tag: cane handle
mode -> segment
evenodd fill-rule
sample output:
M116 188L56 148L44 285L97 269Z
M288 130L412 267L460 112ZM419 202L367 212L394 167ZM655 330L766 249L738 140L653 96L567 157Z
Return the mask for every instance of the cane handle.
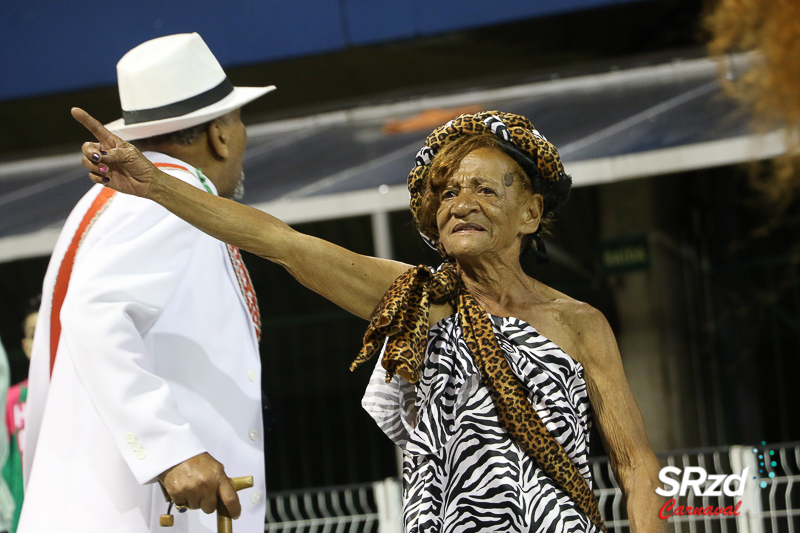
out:
M232 533L232 519L227 509L222 501L219 501L217 511L217 533ZM253 476L246 476L248 477L228 478L235 491L253 487L254 483Z

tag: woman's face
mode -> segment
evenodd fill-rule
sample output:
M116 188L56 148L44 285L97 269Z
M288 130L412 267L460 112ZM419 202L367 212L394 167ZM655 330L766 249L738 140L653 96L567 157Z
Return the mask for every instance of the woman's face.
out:
M541 195L529 193L521 179L526 179L516 163L507 155L493 148L480 148L471 152L461 161L460 165L444 185L440 193L441 203L437 212L437 223L440 241L449 255L457 259L481 256L512 257L518 259L522 237L538 229L543 204Z

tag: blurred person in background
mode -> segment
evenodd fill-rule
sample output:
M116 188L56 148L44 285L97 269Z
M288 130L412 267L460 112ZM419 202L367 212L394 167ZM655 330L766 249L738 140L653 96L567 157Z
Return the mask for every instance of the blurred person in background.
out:
M724 72L723 85L753 113L758 126L772 128L776 123L786 127L787 151L774 160L772 168L765 171L758 169L753 174L751 182L761 194L768 217L765 226L759 231L764 234L781 225L798 223L791 221L788 212L796 203L800 189L800 3L796 0L716 0L704 21L711 37L708 47L711 55L721 59ZM725 56L737 52L755 52L748 70L737 72Z
M11 530L15 515L15 501L4 478L0 475L0 531L7 531ZM10 381L10 368L7 353L0 338L0 407L5 408L5 403ZM5 424L0 424L0 462L5 463L9 455L9 439Z
M362 403L381 428L403 450L404 522L407 533L504 532L593 532L606 531L591 487L592 478L588 463L589 431L593 419L604 441L616 479L626 497L631 529L634 533L662 531L666 523L657 516L663 501L655 493L659 466L647 440L641 415L626 379L614 336L602 313L555 290L524 273L519 258L529 251L546 260L541 233L556 209L566 201L571 185L555 148L522 116L494 111L461 115L430 133L408 178L412 212L422 235L446 260L437 270L357 254L325 241L299 233L264 212L201 193L155 168L135 147L114 136L81 109L72 112L101 142L83 144L83 162L95 182L157 202L216 238L235 244L285 267L299 282L370 323L356 365L380 355Z
M79 201L65 223L51 257L45 279L30 368L24 455L25 499L18 527L19 533L116 531L130 533L161 531L159 516L167 511L162 487L179 509L202 509L206 514L195 512L175 515L173 532L215 532L218 505L237 518L236 530L241 533L263 532L265 517L265 485L260 354L259 349L260 321L255 294L238 250L207 236L154 203L96 186ZM117 73L123 117L108 126L138 145L160 168L211 196L239 197L242 192L242 161L248 136L239 109L275 87L234 87L202 38L197 33L164 36L136 46L118 62ZM241 502L227 476L255 476L254 488L241 491Z
M6 430L9 438L9 449L8 456L2 470L2 476L12 494L15 506L12 524L9 529L12 533L16 531L23 503L24 497L22 467L22 458L24 443L26 412L27 388L28 380L26 379L9 388L6 398L5 419ZM31 299L26 307L25 314L22 326L24 336L21 341L23 352L29 361L31 357L34 336L41 300L41 295Z

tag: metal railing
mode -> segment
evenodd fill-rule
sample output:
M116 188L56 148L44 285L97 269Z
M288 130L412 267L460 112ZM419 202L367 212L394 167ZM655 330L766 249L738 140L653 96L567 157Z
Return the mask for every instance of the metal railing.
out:
M774 446L766 446L764 450L763 480L758 483L763 487L760 493L762 530L768 532L784 532L791 533L800 532L800 490L793 490L796 484L800 484L800 442L792 445Z
M722 514L712 515L688 515L674 513L680 507L681 513L688 507L695 508L734 509L737 503L735 497L722 494L713 496L697 496L690 490L683 496L676 496L674 506L664 514L671 516L667 519L670 531L677 533L733 533L737 531L737 517ZM630 529L624 498L614 478L608 458L590 459L592 470L595 492L598 498L602 515L610 532L615 533L628 533ZM721 447L700 449L658 454L659 461L662 467L676 467L682 471L689 467L701 467L710 475L723 475L740 474L742 469L737 469L736 458L742 455L733 447ZM750 482L745 485L750 488L754 483Z
M698 449L658 454L661 467L675 467L683 471L688 467L700 467L710 476L739 476L748 468L743 494L731 496L722 491L714 495L696 495L692 489L682 496L676 495L667 520L672 533L800 533L800 491L794 487L800 486L800 442L750 447L738 446ZM401 490L398 480L388 479L377 483L326 488L306 491L291 491L269 494L265 531L285 533L398 533L402 531ZM611 533L629 533L630 529L624 498L614 478L608 458L592 458L590 462L594 483L594 488L605 523ZM686 508L711 510L702 514L686 514ZM700 488L706 492L712 482L707 481Z
M392 478L377 483L333 487L303 491L287 491L270 494L267 505L265 532L298 533L398 533L402 530L400 509L401 503L401 495L399 483Z
M688 490L684 496L677 496L668 517L669 530L680 533L800 533L800 491L795 488L800 482L800 442L775 445L718 447L658 454L662 467L671 466L684 470L688 467L701 467L710 475L741 475L744 469L749 469L742 496L727 496L724 492L711 496L696 495L693 490ZM612 533L628 533L630 528L622 495L614 479L607 457L591 460L595 489L606 524ZM688 507L714 511L721 509L720 514L675 514L678 507L685 511ZM702 489L710 487L710 481L703 484ZM737 514L725 514L726 510Z

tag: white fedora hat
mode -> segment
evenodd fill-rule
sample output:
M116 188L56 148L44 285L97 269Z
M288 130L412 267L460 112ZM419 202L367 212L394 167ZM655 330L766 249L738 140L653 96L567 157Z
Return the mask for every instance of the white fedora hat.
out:
M105 125L110 131L125 140L135 140L177 131L207 122L230 112L275 89L275 86L261 87L234 87L202 38L196 33L165 36L148 41L127 52L117 64L118 85L123 118Z

